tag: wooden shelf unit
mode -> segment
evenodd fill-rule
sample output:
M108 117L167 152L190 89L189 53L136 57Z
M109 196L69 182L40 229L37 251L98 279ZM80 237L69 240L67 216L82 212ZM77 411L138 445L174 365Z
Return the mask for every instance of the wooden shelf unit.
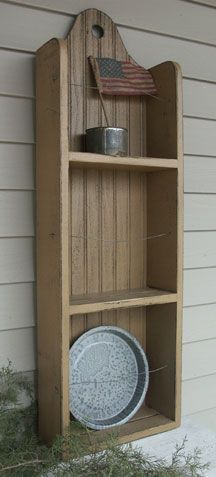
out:
M96 90L86 87L94 83L87 59L88 55L116 57L121 60L130 58L111 19L95 9L80 13L66 40L51 40L37 51L37 321L39 409L39 430L42 439L49 444L57 434L64 433L71 419L69 411L69 347L87 329L100 325L116 325L130 331L141 343L147 355L151 371L162 367L161 371L150 374L150 383L145 402L138 414L128 423L118 428L120 442L125 442L174 428L180 423L181 391L182 270L183 198L181 75L180 67L171 61L151 68L158 90L158 99L141 97L111 97L104 99L111 124L129 128L129 156L125 158L85 153L83 138L86 128L105 124ZM104 35L100 40L92 36L92 27L95 23L104 29ZM103 440L104 431L99 433Z

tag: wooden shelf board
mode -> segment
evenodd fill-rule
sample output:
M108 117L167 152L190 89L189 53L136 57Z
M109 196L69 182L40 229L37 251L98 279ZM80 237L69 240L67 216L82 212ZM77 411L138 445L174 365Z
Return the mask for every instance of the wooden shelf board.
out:
M177 301L177 294L166 290L159 290L152 288L145 288L143 289L134 289L101 293L86 295L75 296L70 298L70 315L90 313L97 312L105 310L121 308L144 306L168 303L172 303Z
M162 414L153 409L143 405L140 409L135 415L129 422L122 426L116 427L117 433L119 437L119 441L123 443L145 437L158 432L162 432L176 427L176 423Z
M176 169L178 168L178 160L176 159L159 158L143 157L125 157L113 156L98 154L87 153L73 152L69 152L69 162L72 167L87 167L110 168L116 168L140 170L144 172L149 172L157 170Z
M129 422L123 425L114 427L116 432L120 443L125 443L134 440L146 437L154 434L167 431L172 429L176 427L178 423L168 418L155 410L143 405L141 408ZM95 439L100 441L103 448L103 439L105 442L110 432L113 432L113 429L106 429L108 430L94 431L90 431L93 440ZM77 429L77 433L81 433L83 432Z

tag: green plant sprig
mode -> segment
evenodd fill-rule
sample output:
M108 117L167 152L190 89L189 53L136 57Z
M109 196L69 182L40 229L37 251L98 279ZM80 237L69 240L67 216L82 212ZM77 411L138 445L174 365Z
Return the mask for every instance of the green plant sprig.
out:
M96 440L97 433L93 433L76 422L72 422L70 427L64 436L58 436L53 443L52 447L48 448L41 443L36 430L37 410L35 402L32 384L23 374L16 373L9 361L8 366L0 368L0 477L45 477L49 476L60 477L203 477L209 466L201 462L201 453L198 448L191 454L186 454L185 448L186 438L181 445L176 447L170 465L164 460L145 455L142 451L130 444L122 446L118 444L116 435L112 432L107 438L105 444L105 450L101 451L101 443ZM24 397L28 399L28 403L26 407L21 406ZM67 461L62 463L62 457L66 449Z

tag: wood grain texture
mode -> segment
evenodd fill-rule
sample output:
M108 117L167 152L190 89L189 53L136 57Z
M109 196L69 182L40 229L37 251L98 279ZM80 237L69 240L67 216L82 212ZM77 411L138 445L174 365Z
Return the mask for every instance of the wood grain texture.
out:
M86 293L86 289L87 285L86 280L85 266L86 262L86 186L86 173L81 169L75 169L70 171L70 215L69 219L70 227L70 248L71 254L70 258L71 262L70 270L71 280L70 279L71 287L70 293L78 294L81 293ZM70 319L70 344L81 335L86 329L86 319L84 315L77 316L77 320Z
M147 239L147 230L144 222L146 203L146 183L145 176L141 174L122 171L114 171L91 169L71 169L71 195L72 213L71 217L72 229L72 285L71 292L72 296L88 293L97 293L128 288L142 288L145 284L146 257L144 252ZM129 312L119 312L120 321ZM100 323L101 317L95 315L95 324ZM129 326L129 315L126 319L127 329ZM94 321L91 315L91 327ZM83 316L83 332L85 327ZM72 319L72 327L76 325ZM111 321L115 322L115 315Z
M184 243L184 198L183 194L184 188L184 177L183 154L183 103L182 80L182 72L180 66L175 63L176 87L176 104L177 126L177 144L178 166L177 191L177 286L178 294L177 309L176 332L176 352L175 357L176 361L175 384L175 397L176 395L175 410L176 420L180 425L181 419L182 395L182 334L183 312L183 265Z
M148 231L148 236L157 236L147 242L147 280L148 286L158 288L165 288L172 291L177 291L177 177L175 171L168 172L149 174L147 183L148 197L148 213L147 217Z
M128 442L137 440L152 435L170 430L176 427L176 423L163 415L159 413L155 413L155 410L149 409L148 407L144 407L144 415L140 418L132 420L127 423L123 426L116 427L116 431L118 432L118 442L123 444ZM100 431L101 441L110 433L107 431Z
M177 96L178 92L177 89L178 67L172 62L168 61L164 63L149 69L154 79L158 93L158 99L152 97L148 98L146 105L146 118L147 124L146 129L147 139L147 156L165 158L178 158L178 123L179 119L178 116L180 104L179 104Z
M179 414L179 410L176 411L176 388L175 377L178 372L177 368L180 364L176 358L176 329L177 325L176 318L176 304L168 304L166 305L150 307L147 310L146 350L150 368L152 370L163 367L165 368L155 373L150 374L150 381L147 396L147 404L174 421Z
M92 167L92 165L104 169L104 168L115 169L130 170L146 172L151 172L159 170L174 169L178 167L178 163L176 159L159 158L147 157L127 157L111 156L98 154L71 152L69 157L71 167Z
M100 241L101 233L101 181L100 173L98 170L90 169L86 173L86 250L86 267L85 271L86 275L86 287L87 293L93 293L101 290L101 243ZM101 323L101 315L97 313L91 317L91 325L87 315L87 328L91 328L93 326L99 326Z
M130 289L114 292L106 292L104 293L84 295L71 297L70 306L70 313L74 315L84 313L92 313L95 311L99 311L122 308L148 306L163 303L171 303L177 301L177 294L166 291L147 288L145 289L140 288L138 289ZM134 318L136 310L132 310L132 315L133 325L134 327ZM142 333L140 333L138 337L142 338ZM139 316L139 321L143 321L142 320Z
M64 431L69 422L68 399L68 358L69 336L69 296L68 281L69 277L68 264L68 139L67 132L68 128L67 119L67 50L65 41L52 40L37 52L37 185L38 189L37 196L37 299L38 329L39 407L39 422L40 436L49 443L56 435Z
M101 204L101 236L102 240L107 240L107 242L102 241L101 246L101 288L104 292L115 289L115 256L116 252L115 247L115 243L112 243L113 237L115 237L115 192L113 184L114 184L114 170L108 171L102 171L101 176L101 185L102 189ZM115 311L107 313L105 310L102 314L102 323L103 325L116 323L116 315Z

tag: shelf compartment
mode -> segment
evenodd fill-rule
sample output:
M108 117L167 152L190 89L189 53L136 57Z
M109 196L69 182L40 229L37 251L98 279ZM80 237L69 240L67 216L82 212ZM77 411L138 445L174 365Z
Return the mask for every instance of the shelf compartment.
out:
M177 423L169 418L153 409L143 405L141 408L129 422L121 426L117 426L115 430L118 436L118 440L120 443L124 443L158 433L170 430L175 428ZM90 431L92 441L97 441L99 437L99 440L103 446L103 438L105 442L109 433L114 431L108 429L107 430L97 431ZM82 434L83 431L75 429L74 431L83 436L86 434Z
M177 294L166 290L159 290L152 288L146 288L142 289L133 289L100 293L95 293L88 295L83 295L75 296L70 298L70 315L73 315L91 313L121 308L135 307L169 303L173 303L177 301Z
M178 160L176 159L157 158L147 157L127 157L111 156L107 155L78 152L69 152L69 162L72 167L90 167L118 169L122 169L127 170L127 169L140 171L147 172L157 171L169 169L178 169Z
M117 434L120 442L142 438L155 433L169 430L179 425L180 420L177 404L179 405L179 397L176 386L180 375L179 364L179 357L180 349L177 350L176 345L178 341L177 307L177 303L168 303L134 309L131 308L130 320L125 320L125 314L128 310L124 309L116 313L115 323L113 320L112 311L105 312L105 317L106 325L120 326L132 333L143 347L148 360L150 373L149 376L149 385L144 404L128 423L116 427ZM82 322L82 315L75 318L71 317L71 338L74 339L74 334L78 332L79 336L88 329L95 327L94 317L91 322L91 315L86 315L85 321ZM93 438L95 432L99 440L106 441L106 437L110 430L93 432ZM84 326L83 330L80 325ZM164 339L160 339L163 335Z

